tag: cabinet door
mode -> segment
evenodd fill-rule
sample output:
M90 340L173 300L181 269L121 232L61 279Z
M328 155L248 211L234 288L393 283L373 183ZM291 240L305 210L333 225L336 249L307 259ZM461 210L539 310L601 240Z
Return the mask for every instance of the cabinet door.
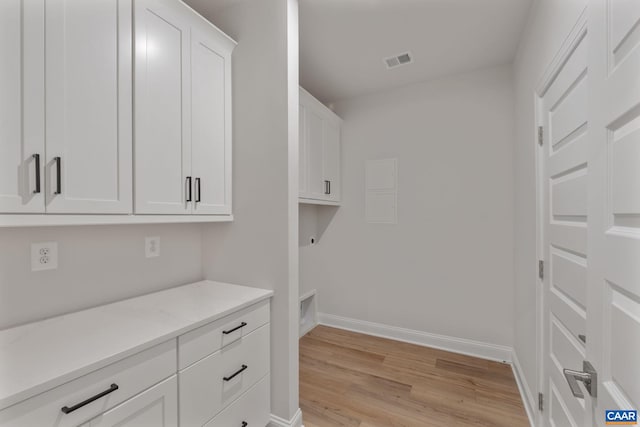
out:
M89 425L95 427L177 427L178 423L178 401L177 382L176 375L175 375L140 394L109 410L100 416L92 420Z
M308 190L308 139L307 134L306 107L300 103L299 108L299 197L309 197Z
M325 192L324 199L332 201L340 201L341 184L340 173L340 124L326 119L323 123L323 151L322 155L323 181L325 185Z
M44 159L44 9L43 0L1 0L0 5L0 69L0 213L31 213L44 211L44 188L42 184ZM36 181L37 176L41 177L39 187ZM40 169L35 169L39 163Z
M132 31L131 0L46 0L46 45L46 180L47 213L130 213L132 204L132 186L131 51Z
M183 5L179 2L170 0L136 0L135 5L135 96L134 100L135 140L135 212L145 214L190 214L193 197L192 190L190 136L190 32Z
M231 214L231 51L217 35L210 32L192 29L191 56L191 82L192 169L194 184L194 214Z
M323 161L323 131L323 118L310 108L306 108L306 115L308 160L308 197L321 200L326 199L327 195L325 194L326 186L324 182Z

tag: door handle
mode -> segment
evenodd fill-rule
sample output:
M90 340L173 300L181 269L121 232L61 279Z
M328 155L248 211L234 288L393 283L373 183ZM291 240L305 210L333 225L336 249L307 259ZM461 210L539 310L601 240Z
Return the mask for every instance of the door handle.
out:
M195 201L196 203L201 202L201 180L198 176L196 179L195 177Z
M32 194L37 194L41 192L41 186L40 165L40 155L38 154L33 154L32 156L34 160L35 164L35 189Z
M328 180L326 180L324 181L325 185L325 190L324 194L326 194L326 195L330 194L330 181Z
M192 200L192 178L191 176L187 176L186 178L187 194L186 198L186 202L191 202Z
M583 361L583 371L577 371L569 369L563 369L563 372L573 395L578 398L584 399L584 395L577 382L579 381L583 382L587 390L592 397L597 397L597 372L589 361Z
M56 188L54 192L54 194L58 195L62 193L61 172L61 157L54 157L54 161L56 164Z

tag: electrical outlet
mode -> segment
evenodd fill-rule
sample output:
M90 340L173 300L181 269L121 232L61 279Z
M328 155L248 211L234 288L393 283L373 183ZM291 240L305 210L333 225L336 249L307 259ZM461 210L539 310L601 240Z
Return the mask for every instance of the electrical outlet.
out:
M31 267L32 271L38 271L56 269L58 268L58 253L57 242L46 242L42 243L33 243L31 246Z
M156 237L146 237L145 242L145 253L147 258L158 257L160 254L160 237L154 236Z

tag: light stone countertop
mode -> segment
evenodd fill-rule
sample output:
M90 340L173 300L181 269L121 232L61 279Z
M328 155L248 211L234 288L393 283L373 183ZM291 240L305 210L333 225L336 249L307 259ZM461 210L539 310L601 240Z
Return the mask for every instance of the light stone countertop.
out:
M40 393L178 336L186 332L271 297L274 291L210 281L202 281L138 297L0 331L0 410Z

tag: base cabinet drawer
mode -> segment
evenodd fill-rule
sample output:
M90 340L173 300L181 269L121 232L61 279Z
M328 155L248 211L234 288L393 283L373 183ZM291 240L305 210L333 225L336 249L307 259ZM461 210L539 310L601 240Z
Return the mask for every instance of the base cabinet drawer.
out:
M171 340L134 355L21 402L0 411L0 427L75 427L97 416L131 398L148 388L175 374L177 362L176 340ZM95 400L87 402L98 396Z
M270 314L270 301L264 301L189 332L179 337L178 342L178 349L179 369L184 369L199 360L236 341L269 322Z
M269 423L270 415L270 377L267 375L248 391L224 410L212 420L205 425L205 427L264 427Z
M127 401L108 411L90 422L85 426L92 427L178 427L177 386L177 375L173 376Z
M270 327L268 323L249 334L226 346L217 352L199 361L190 367L179 372L180 416L180 427L201 427L215 416L228 405L268 374L270 366Z

